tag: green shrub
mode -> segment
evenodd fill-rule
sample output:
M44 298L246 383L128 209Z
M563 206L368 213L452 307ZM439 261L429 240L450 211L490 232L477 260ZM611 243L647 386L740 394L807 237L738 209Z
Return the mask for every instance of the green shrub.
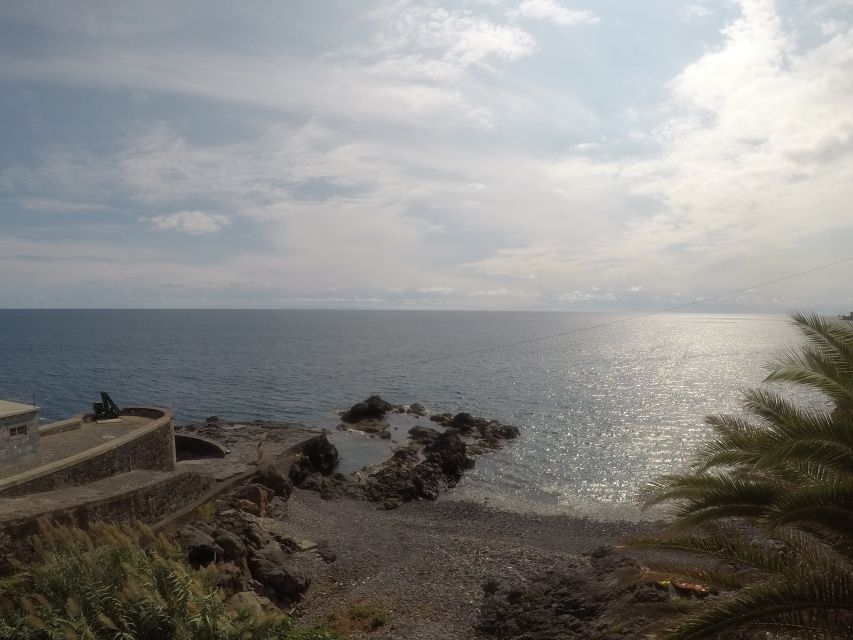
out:
M180 548L164 535L156 536L144 526L116 526L96 523L89 530L41 524L41 534L35 537L36 560L27 566L21 565L17 573L0 582L0 638L23 640L332 640L335 636L322 632L297 632L290 621L284 615L233 613L226 609L221 593L216 589L216 567L194 572L188 565Z

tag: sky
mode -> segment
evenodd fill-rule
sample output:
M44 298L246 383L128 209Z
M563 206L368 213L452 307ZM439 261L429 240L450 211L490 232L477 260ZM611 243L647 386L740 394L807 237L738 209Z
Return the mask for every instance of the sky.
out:
M754 286L853 256L853 0L283 0L223 1L3 0L0 17L0 307L361 308L648 310L695 302L738 291L695 308L739 312L779 312L804 307L833 312L853 310L853 260L769 286Z

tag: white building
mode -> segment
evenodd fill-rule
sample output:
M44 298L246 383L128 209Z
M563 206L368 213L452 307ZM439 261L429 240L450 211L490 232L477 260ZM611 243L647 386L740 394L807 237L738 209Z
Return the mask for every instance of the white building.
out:
M13 462L26 456L37 452L39 447L38 406L28 405L0 400L0 462Z

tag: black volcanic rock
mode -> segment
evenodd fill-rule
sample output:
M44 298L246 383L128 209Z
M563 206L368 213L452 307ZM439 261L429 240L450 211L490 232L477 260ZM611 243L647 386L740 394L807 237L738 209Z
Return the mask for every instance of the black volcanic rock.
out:
M324 431L322 434L306 442L303 448L301 457L290 467L289 476L293 483L298 486L304 481L307 476L317 473L324 475L330 474L338 464L339 456L337 448L329 442L327 435Z
M356 403L341 415L343 421L352 424L367 419L378 419L393 409L393 405L387 402L377 395L372 395L362 402Z

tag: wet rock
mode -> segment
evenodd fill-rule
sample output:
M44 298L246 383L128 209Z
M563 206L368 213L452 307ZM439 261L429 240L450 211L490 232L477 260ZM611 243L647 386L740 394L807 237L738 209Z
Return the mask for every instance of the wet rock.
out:
M337 426L337 430L346 431L350 431L354 430L362 432L369 435L375 435L383 438L387 434L390 439L390 425L383 421L375 419L364 419L352 424L348 423L342 423Z
M464 433L472 431L476 426L476 422L472 415L462 411L454 416L450 425Z
M362 420L369 419L379 419L394 408L392 405L384 400L379 395L372 395L364 401L355 404L342 414L341 417L346 423L356 423Z
M426 456L425 463L439 466L445 476L456 482L460 481L464 471L474 467L474 460L466 456L466 446L456 431L448 430L443 433L424 449Z
M430 444L436 441L440 435L441 432L427 427L415 426L408 431L409 435L412 441L424 444Z
M425 416L427 412L425 408L422 404L418 403L414 403L408 407L407 413L413 414L419 416Z

